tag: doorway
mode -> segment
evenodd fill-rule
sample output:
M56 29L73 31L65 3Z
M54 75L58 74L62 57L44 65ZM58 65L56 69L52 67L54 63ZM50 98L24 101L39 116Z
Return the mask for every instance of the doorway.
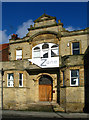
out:
M52 85L53 87L52 78L50 76L46 75L42 75L39 80L39 100L42 101L52 101L52 88L53 90Z

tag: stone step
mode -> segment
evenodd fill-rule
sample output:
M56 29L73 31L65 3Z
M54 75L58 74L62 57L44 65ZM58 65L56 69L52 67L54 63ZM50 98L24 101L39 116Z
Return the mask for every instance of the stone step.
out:
M58 103L54 103L44 102L40 102L38 103L33 103L29 104L29 109L28 107L29 110L40 111L53 111L51 112L55 111L56 112L57 111L64 112L64 110Z
M53 105L53 108L55 112L57 111L61 112L65 112L64 108L63 108L57 103Z
M56 113L57 111L60 112L65 112L65 110L61 107L55 107L57 108L53 108Z

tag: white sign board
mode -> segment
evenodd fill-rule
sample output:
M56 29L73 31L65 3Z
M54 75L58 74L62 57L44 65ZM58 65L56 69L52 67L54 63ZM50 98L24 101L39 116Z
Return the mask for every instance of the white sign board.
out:
M42 68L48 68L59 67L59 57L54 57L50 58L42 58L28 59L28 60L34 64L35 64Z

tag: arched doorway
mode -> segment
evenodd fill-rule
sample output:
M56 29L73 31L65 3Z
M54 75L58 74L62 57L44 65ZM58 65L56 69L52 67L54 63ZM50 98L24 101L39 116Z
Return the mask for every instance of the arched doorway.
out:
M52 101L52 86L53 82L52 84L53 81L51 77L47 75L42 75L39 80L39 100L42 101Z

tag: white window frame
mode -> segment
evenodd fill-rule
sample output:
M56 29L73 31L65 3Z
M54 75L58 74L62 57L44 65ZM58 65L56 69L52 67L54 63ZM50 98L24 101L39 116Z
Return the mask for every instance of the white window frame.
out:
M57 58L59 56L59 47L54 47L56 48L51 48L51 50L56 50L58 53L57 54ZM53 57L55 56L50 56Z
M13 87L14 87L14 74L12 73L7 73L7 87ZM13 74L13 80L9 79L8 78L9 74ZM10 86L8 84L8 82L10 82ZM11 84L11 82L12 80L13 84Z
M23 73L19 73L19 87L23 87ZM20 74L22 74L22 80L20 78ZM22 82L22 85L20 85L20 84L20 79Z
M16 60L23 60L22 59L22 53L21 55L17 55L17 51L22 51L22 49L16 49ZM21 56L21 58L19 59L18 58L17 56Z
M75 50L79 50L79 55L80 53L80 42L72 42L72 55L76 55L78 54L73 54L74 49ZM79 48L77 48L73 49L73 44L75 43L79 43Z
M74 76L76 77L71 77L71 72L72 70L70 70L70 86L79 86L79 69L73 69L73 70L77 70L78 72L78 77ZM77 78L74 80L76 80L76 84L72 84L71 81L72 83L71 79L73 78Z
M46 43L47 44L49 45L49 48L42 49L42 47L45 43L42 43L40 44L39 44L32 48L32 59L41 58L43 58L44 53L47 51L48 53L48 58L56 57L54 56L51 57L51 50L58 50L57 58L58 56L59 58L59 45L58 47L50 48L53 46L58 44L50 43ZM39 57L35 57L34 55L34 51L35 53L36 51L40 52L39 55ZM37 47L41 48L39 50L35 50L33 49Z

